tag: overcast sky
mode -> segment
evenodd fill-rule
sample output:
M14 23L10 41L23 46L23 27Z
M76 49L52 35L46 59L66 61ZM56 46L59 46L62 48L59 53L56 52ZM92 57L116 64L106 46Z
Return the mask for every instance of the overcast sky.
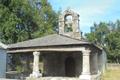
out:
M67 9L69 7L76 12L80 14L80 27L81 31L83 31L85 33L90 32L90 26L92 26L94 22L99 23L100 21L104 21L107 22L111 21L115 22L118 19L120 19L120 0L48 0L51 4L54 10L58 11L61 7L62 11L63 11Z

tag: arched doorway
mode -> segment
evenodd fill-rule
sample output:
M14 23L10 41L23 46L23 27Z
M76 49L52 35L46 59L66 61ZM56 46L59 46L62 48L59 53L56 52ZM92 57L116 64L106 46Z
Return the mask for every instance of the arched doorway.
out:
M75 62L74 58L70 57L68 57L67 59L66 57L65 64L65 75L68 77L75 77Z

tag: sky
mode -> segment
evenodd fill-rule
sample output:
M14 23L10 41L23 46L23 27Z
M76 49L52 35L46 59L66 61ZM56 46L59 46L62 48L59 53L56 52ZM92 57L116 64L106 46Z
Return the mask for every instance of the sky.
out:
M61 9L63 11L69 8L74 11L78 13L80 16L80 30L84 33L88 33L90 32L90 28L96 21L96 23L105 22L113 21L114 22L118 19L120 19L120 0L48 0L52 6L55 11L57 11Z

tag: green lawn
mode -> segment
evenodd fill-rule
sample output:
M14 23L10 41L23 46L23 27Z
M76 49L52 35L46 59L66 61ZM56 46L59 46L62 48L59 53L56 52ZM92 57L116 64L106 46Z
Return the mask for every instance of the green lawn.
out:
M102 80L120 80L120 68L116 69L110 69L106 70L106 71L102 77Z

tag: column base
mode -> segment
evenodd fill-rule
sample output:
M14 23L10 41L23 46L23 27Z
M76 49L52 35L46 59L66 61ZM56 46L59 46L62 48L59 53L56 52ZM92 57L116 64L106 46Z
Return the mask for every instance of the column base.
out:
M92 80L92 79L91 75L87 74L84 74L80 75L79 79L82 80Z
M37 78L42 77L42 74L38 72L32 72L34 73L30 74L30 77Z

